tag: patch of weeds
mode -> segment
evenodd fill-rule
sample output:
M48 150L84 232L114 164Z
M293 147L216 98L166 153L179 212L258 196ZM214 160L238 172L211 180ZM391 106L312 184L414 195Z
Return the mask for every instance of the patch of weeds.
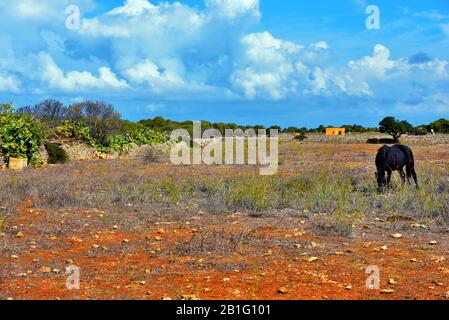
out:
M236 210L240 209L247 210L254 212L260 212L267 209L276 207L278 199L276 191L273 187L272 180L269 178L252 178L241 181L227 181L225 192L225 197L226 205L230 208Z
M313 226L318 230L324 232L330 232L342 236L347 237L351 235L358 219L359 214L352 214L338 213L340 214L328 215L320 216L313 221Z

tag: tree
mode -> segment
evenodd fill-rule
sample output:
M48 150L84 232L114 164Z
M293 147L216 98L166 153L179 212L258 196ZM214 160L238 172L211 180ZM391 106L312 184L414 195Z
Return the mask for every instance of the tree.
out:
M444 133L449 133L449 120L445 119L440 119L436 121L431 123L428 127L428 129L429 131L433 129L435 131L433 132Z
M68 111L68 119L76 121L80 121L86 124L89 129L92 136L96 141L98 143L102 145L107 145L109 137L119 132L121 127L120 120L121 116L115 109L113 105L102 101L86 101L69 106Z
M0 107L0 154L7 158L27 158L32 162L38 149L42 142L43 137L43 133L41 129L40 123L32 119L30 115L16 113L10 104L2 104Z
M34 107L28 106L23 107L18 109L16 112L20 114L28 114L32 116L37 118L51 127L55 127L61 123L65 119L67 115L67 108L59 100L48 99L35 105Z
M404 134L405 134L413 130L413 127L409 122L405 121L396 120L395 117L385 117L379 124L380 128L379 129L381 133L386 133L390 134L395 142L398 142L400 137Z

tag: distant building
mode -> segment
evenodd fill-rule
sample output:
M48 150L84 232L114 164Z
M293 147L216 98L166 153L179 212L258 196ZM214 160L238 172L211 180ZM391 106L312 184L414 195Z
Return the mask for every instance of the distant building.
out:
M326 136L343 136L347 133L346 132L345 128L326 128Z

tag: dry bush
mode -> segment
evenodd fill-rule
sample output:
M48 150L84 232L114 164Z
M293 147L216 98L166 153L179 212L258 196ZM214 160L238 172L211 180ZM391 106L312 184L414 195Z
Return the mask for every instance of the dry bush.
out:
M179 175L174 173L169 175L152 170L150 175L145 173L146 167L135 161L110 161L79 162L75 161L67 165L36 170L28 169L21 172L0 171L0 218L12 213L19 203L25 200L31 199L35 207L65 210L73 209L104 210L109 220L103 223L118 223L121 218L124 224L135 226L143 222L151 222L166 215L179 220L185 219L186 215L199 209L220 213L241 211L256 216L273 216L283 209L291 209L292 214L306 210L312 214L326 213L332 218L341 215L354 215L362 213L381 215L400 215L418 219L430 219L442 225L449 225L449 167L436 167L418 171L421 186L418 191L411 186L401 186L398 176L394 177L395 187L386 194L379 194L376 190L376 182L369 169L336 167L325 168L318 166L298 175L266 177L254 175L227 175L217 176L211 175L206 171L200 175L192 174L189 167L182 169L188 174Z

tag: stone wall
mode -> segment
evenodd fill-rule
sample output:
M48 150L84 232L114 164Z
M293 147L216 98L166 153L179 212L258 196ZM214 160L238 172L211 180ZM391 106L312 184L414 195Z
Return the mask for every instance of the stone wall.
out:
M65 150L70 160L96 160L101 158L101 153L99 152L93 147L83 142L75 141L71 141L65 140L63 141L52 141L51 143L58 145L64 150Z

